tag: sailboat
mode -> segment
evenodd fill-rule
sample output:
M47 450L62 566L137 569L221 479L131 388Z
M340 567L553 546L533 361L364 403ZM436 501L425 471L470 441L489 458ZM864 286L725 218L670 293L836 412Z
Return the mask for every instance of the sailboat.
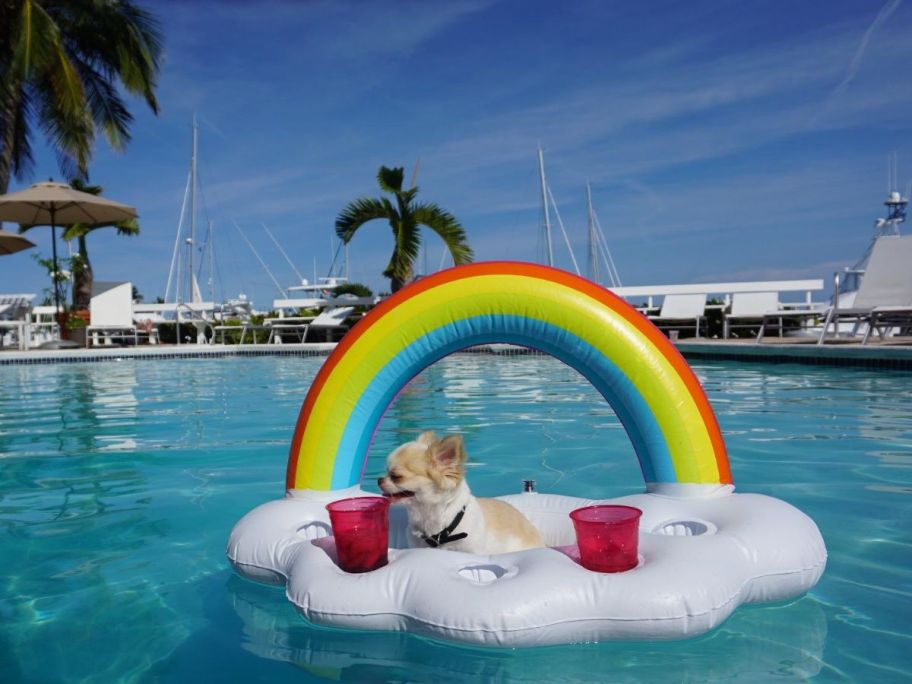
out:
M621 280L608 246L592 202L591 184L587 182L588 279L611 288L622 286ZM560 216L559 209L546 179L543 150L540 145L538 151L542 204L543 209L542 218L542 236L545 249L544 263L554 267L554 252L552 238L551 213L553 212L559 227L569 254L576 275L582 274L566 230ZM604 270L603 278L600 257Z
M243 294L224 305L216 305L214 292L216 272L213 222L209 221L201 241L198 239L197 220L197 195L199 186L197 162L198 156L198 124L194 115L192 126L192 144L191 163L176 233L162 310L164 317L172 316L177 325L186 324L196 329L196 343L207 343L206 331L227 315L250 316L251 304ZM208 299L204 299L200 285L200 276L206 273L205 281L208 291ZM178 331L177 344L181 343L183 335Z

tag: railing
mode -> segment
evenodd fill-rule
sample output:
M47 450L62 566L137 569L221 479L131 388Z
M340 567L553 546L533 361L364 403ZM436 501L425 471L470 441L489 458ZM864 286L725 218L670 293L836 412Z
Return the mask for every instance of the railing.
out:
M647 297L647 308L655 308L653 297L674 294L701 294L722 296L726 307L731 303L731 295L738 293L763 292L804 292L805 304L809 306L813 304L811 293L824 290L824 279L809 279L807 280L726 282L666 285L629 286L609 288L612 292L625 299L633 297Z
M193 305L185 303L178 303L174 309L176 316L175 320L176 326L176 345L181 346L181 336L180 327L182 322L192 324L195 328L200 324L204 325L204 331L207 327L211 330L213 340L215 335L213 324L202 315L206 310L199 305L195 308ZM184 310L190 313L189 320L182 321L181 311Z

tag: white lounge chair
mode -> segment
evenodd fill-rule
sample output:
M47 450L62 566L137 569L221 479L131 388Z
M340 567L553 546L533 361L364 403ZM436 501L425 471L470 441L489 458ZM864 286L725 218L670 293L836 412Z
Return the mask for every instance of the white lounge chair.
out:
M39 347L43 344L60 338L60 333L56 307L52 305L40 305L32 307L30 314L30 336L29 347Z
M770 311L764 314L758 331L756 342L761 343L768 328L772 327L776 329L780 338L786 330L796 331L804 327L807 321L812 321L816 324L827 315L829 308L825 303L805 303L785 306L776 310ZM792 321L791 325L786 327L786 321Z
M744 328L757 328L763 325L765 315L780 311L779 292L744 292L732 294L730 311L723 316L723 338L728 339L733 329Z
M132 282L101 282L97 281L93 283L90 305L90 322L86 329L86 346L112 345L114 338L125 340L132 339L134 346L137 341L137 332L133 319L132 296Z
M27 349L30 335L30 316L31 304L36 294L0 294L0 349L5 345L7 337L14 338L19 351Z
M826 305L806 302L801 304L792 304L784 305L779 302L779 292L744 292L732 294L731 311L725 315L723 322L723 337L727 339L734 328L757 328L756 342L762 342L767 329L771 327L776 329L780 338L786 328L785 321L796 321L800 325L804 320L818 319L826 314Z
M341 306L328 309L319 314L309 325L310 329L315 329L323 331L327 342L331 341L333 331L337 331L345 328L345 322L351 315L354 310L354 306Z
M267 343L280 344L284 342L283 336L295 335L301 344L306 342L309 334L312 329L324 331L324 341L331 342L333 331L345 329L345 322L355 309L351 306L328 308L312 319L301 317L279 318L272 319L266 324L270 331Z
M853 335L866 323L867 329L861 342L866 345L875 330L883 340L891 329L898 328L902 331L912 325L912 235L880 237L874 244L860 285L851 308L830 307L818 343L823 344L831 327L836 332L841 321L850 321L855 323Z
M703 294L669 294L665 296L658 316L648 316L649 320L653 322L662 332L693 326L695 337L700 337L701 329L705 314L707 295Z

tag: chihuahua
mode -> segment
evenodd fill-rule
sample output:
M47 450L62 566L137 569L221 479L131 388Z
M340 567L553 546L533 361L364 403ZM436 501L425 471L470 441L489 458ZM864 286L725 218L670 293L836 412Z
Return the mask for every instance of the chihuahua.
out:
M387 459L387 475L377 480L383 494L395 502L402 501L408 508L410 530L414 545L484 554L503 553L544 546L539 532L516 508L500 500L473 497L465 480L466 454L462 437L454 435L439 439L431 432L424 432L417 440L401 445Z

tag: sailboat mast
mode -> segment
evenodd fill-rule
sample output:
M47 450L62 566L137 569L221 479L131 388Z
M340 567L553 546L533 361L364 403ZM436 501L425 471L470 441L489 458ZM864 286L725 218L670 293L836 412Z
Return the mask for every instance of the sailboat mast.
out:
M547 265L553 266L553 249L552 244L548 194L544 168L543 151L540 144L538 150L540 169L540 173L542 197L544 216L544 227L546 240L547 256Z
M208 223L207 244L209 255L209 275L208 279L209 291L209 301L215 302L214 289L214 244L213 240L214 236L213 227L213 222L211 219Z
M591 183L587 182L587 201L589 262L589 276L591 280L597 283L599 282L598 251L598 238L596 233L592 202Z
M195 224L196 216L197 170L197 123L196 116L194 113L192 125L192 145L191 168L191 194L190 217L190 234L189 275L190 300L195 302L195 296L193 258L193 253L196 243L196 228Z

